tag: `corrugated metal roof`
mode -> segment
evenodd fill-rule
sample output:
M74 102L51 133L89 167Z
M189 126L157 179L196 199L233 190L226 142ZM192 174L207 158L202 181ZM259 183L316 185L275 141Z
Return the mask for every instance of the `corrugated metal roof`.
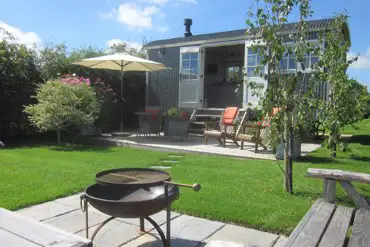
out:
M212 33L205 34L193 35L189 37L181 37L169 39L159 40L154 41L150 42L143 47L146 48L154 46L158 46L174 44L181 43L189 42L204 41L209 41L221 39L226 38L239 38L237 37L243 38L246 34L246 29L242 29L238 30L235 30L222 32ZM325 19L313 20L307 22L308 29L312 29L325 28L333 22L334 18L329 18ZM282 32L288 32L292 31L297 30L298 22L285 24L282 28Z

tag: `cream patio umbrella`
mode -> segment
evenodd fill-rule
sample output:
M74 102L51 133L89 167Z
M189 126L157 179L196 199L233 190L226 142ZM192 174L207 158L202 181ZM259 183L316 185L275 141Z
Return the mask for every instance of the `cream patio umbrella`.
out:
M80 65L91 68L117 70L121 72L121 77L120 75L121 83L120 93L121 99L123 102L123 76L124 72L129 71L142 71L146 72L155 71L166 69L170 69L162 64L149 60L137 57L124 53L116 53L116 54L97 57L85 59L72 64ZM123 107L121 107L121 114L120 131L123 132Z

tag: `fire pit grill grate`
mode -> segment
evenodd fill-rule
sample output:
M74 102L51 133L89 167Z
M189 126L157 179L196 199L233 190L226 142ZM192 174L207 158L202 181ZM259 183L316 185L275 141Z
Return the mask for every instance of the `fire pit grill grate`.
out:
M96 179L97 183L104 185L122 186L139 187L146 187L163 184L162 182L172 180L169 174L165 172L158 170L153 169L133 168L123 168L121 169L117 169L107 170L96 174Z

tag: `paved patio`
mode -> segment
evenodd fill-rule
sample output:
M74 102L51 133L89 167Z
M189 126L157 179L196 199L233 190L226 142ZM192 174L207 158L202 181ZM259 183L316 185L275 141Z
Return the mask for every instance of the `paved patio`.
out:
M246 142L244 144L244 149L242 150L232 142L227 142L226 147L221 147L215 139L209 139L208 145L204 145L204 137L190 136L186 139L182 140L178 138L169 139L168 137L160 136L140 136L136 137L136 134L122 133L122 136L108 135L92 138L96 141L113 145L122 146L127 146L171 152L186 152L202 154L207 154L227 156L242 158L249 158L262 159L275 160L275 156L270 149L265 151L261 146L256 154L254 151L255 144ZM302 143L302 156L304 156L320 147L320 144L310 143Z
M201 246L224 247L253 247L282 247L286 241L284 236L273 234L252 229L190 216L172 212L171 231L172 243L172 247L197 247ZM81 236L85 236L85 215L80 209L80 193L69 197L62 198L27 208L17 211L21 214L54 226L67 231ZM139 219L115 219L106 225L97 235L94 241L96 246L105 247L121 246L128 247L162 247L161 242L153 229L149 229L149 234L139 235ZM90 226L89 231L90 235L96 227L108 217L108 216L89 206L89 220ZM165 210L153 216L153 218L165 231ZM147 222L146 226L150 227Z

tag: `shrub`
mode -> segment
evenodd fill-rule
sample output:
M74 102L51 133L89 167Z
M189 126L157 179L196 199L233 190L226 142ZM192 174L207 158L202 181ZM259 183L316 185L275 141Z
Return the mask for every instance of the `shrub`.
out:
M61 136L61 131L65 131L71 128L79 129L93 124L99 114L100 108L100 104L93 89L89 85L89 80L79 77L74 78L66 77L56 81L49 81L38 88L36 96L37 102L36 104L26 106L24 111L29 115L29 121L42 132L49 131L57 131L57 140L60 144Z

